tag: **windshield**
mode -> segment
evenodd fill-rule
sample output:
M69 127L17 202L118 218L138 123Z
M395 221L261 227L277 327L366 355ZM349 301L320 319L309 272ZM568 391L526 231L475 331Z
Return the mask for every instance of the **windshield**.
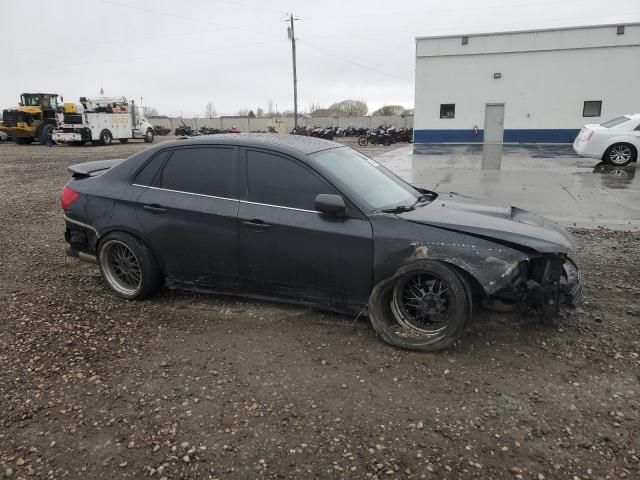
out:
M410 207L415 204L421 194L414 188L380 165L376 162L348 147L342 147L318 152L309 156L314 164L329 178L335 182L342 189L357 196L374 210L381 210L401 206L406 206Z
M36 94L22 94L21 97L21 102L23 106L41 106L45 108L56 108L57 104L57 100L56 96Z
M606 128L610 128L626 122L631 119L629 117L623 116L622 117L618 117L603 123L600 125Z
M21 99L24 106L39 106L40 104L40 95L35 94L23 94Z

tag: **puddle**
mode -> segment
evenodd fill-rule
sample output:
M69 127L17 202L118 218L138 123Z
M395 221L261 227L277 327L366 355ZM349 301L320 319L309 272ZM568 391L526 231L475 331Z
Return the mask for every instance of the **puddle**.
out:
M624 167L614 166L608 164L604 162L599 162L593 169L592 174L596 174L600 179L602 186L612 189L640 188L640 179L636 179L636 173L638 169L637 163L632 163Z

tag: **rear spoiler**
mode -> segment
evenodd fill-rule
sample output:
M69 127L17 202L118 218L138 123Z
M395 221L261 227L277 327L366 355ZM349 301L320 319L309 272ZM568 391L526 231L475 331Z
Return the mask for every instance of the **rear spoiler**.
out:
M101 174L124 161L124 159L110 159L108 160L104 160L88 162L72 165L67 168L72 174L73 178L83 178L96 176Z

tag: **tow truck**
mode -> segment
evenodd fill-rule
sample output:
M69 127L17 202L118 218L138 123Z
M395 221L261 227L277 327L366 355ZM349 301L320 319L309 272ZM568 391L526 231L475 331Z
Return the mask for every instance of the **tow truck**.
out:
M79 104L65 104L57 127L51 136L54 141L76 145L82 145L89 142L105 145L110 145L115 139L124 144L131 139L141 139L148 143L152 143L155 136L154 128L143 115L140 115L134 102L129 103L126 97L100 97L94 98L80 97Z

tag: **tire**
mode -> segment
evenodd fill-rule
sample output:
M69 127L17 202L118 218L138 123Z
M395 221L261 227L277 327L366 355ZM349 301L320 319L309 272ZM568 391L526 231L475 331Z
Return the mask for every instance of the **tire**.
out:
M100 145L106 145L104 146L111 145L111 144L113 140L113 137L110 131L106 129L102 130L99 137L99 141Z
M637 155L638 153L634 146L626 143L618 143L610 146L604 154L603 160L611 165L618 166L625 166L632 162L637 160Z
M465 327L470 320L473 307L471 291L467 282L453 268L442 262L427 260L421 260L402 267L390 278L382 281L373 289L369 301L369 316L374 329L385 342L403 349L423 351L435 351L451 347L462 335ZM416 279L422 280L420 293L424 294L421 300L419 309L437 309L446 312L446 320L434 324L420 323L411 317L402 293L406 292L412 295L419 290L412 289ZM439 314L425 313L420 313L437 319ZM425 293L424 288L430 289ZM426 304L425 297L430 303Z
M30 137L14 137L13 139L16 144L21 145L28 145L32 143L34 139Z
M383 143L384 146L390 146L393 142L391 138L384 138Z
M149 128L148 128L145 134L144 141L146 143L152 143L154 140L155 135L153 129Z
M123 232L112 232L102 239L98 247L98 264L103 278L111 290L119 296L128 300L142 300L153 294L160 286L162 279L161 271L153 255L147 246L136 238Z
M366 146L369 142L368 138L366 137L359 137L358 140L358 145L362 147Z
M42 145L47 145L49 142L54 129L54 126L51 124L44 124L40 126L36 135L36 140Z

